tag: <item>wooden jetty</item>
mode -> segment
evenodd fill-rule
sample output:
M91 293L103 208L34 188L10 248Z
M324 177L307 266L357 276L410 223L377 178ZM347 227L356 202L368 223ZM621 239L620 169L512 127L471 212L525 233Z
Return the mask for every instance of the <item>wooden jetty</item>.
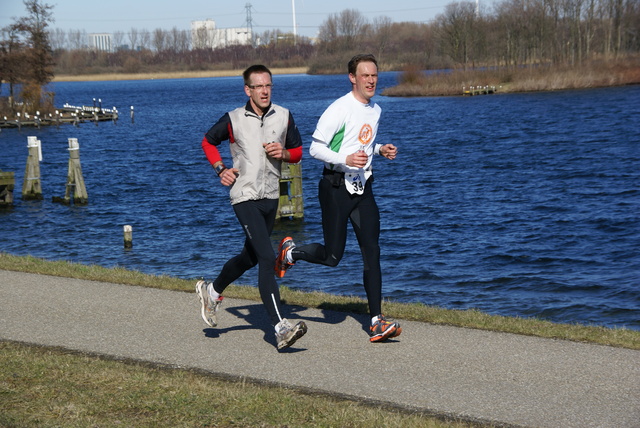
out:
M66 103L62 108L56 110L55 113L41 114L38 111L34 116L27 113L16 113L14 117L9 117L5 116L0 119L0 128L12 128L33 127L39 128L42 126L58 126L62 124L67 124L78 125L84 122L92 122L97 123L101 121L110 121L117 122L119 115L117 108L107 109L97 106L74 106Z
M469 87L463 87L463 91L462 94L467 96L482 95L489 94L493 94L497 92L497 86L471 86Z
M287 218L292 219L300 219L304 217L304 212L302 190L302 177L301 164L292 164L283 162L281 168L280 189L279 204L276 218L279 219Z

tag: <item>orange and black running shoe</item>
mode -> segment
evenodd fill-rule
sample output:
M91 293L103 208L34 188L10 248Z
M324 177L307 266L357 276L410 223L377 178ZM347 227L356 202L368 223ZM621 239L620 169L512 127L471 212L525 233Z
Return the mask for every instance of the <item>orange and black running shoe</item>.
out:
M286 255L289 250L295 247L294 240L290 237L285 237L280 242L274 268L275 272L275 276L279 278L283 278L287 270L291 268L294 264L287 261Z
M370 342L378 342L386 340L390 338L399 336L401 334L402 330L399 323L394 320L385 318L384 315L379 315L377 320L370 328Z

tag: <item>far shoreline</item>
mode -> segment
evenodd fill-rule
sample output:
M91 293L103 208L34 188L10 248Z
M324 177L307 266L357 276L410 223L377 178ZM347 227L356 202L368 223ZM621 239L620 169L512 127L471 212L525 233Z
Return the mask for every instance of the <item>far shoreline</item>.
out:
M52 82L75 82L98 81L146 80L175 79L200 78L223 77L228 77L241 76L243 70L204 70L202 71L186 71L168 72L146 73L115 73L95 74L73 75L59 75L53 77ZM293 67L291 68L275 68L271 69L272 74L276 75L289 74L307 74L308 67Z
M640 84L640 69L634 64L629 67L600 67L580 72L573 70L545 70L543 74L520 73L513 75L504 83L505 77L499 73L480 70L469 72L464 72L452 79L450 75L435 74L430 76L418 75L415 71L405 72L407 82L399 82L394 86L384 90L381 95L391 97L424 97L461 96L466 95L463 88L471 86L469 82L478 81L485 82L478 87L494 87L494 92L511 93L536 92L614 87ZM241 77L243 69L226 70L211 70L135 73L105 73L73 75L55 75L51 82L131 81L228 77ZM308 74L309 67L271 68L272 75L298 74Z

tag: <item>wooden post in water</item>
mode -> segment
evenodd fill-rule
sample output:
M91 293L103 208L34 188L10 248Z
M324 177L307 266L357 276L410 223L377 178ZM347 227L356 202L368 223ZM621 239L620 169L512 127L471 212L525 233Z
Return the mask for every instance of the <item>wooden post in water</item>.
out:
M69 148L69 155L68 174L65 195L65 200L69 200L71 197L71 191L73 191L74 204L88 204L88 197L82 173L79 154L79 144L77 138L68 138Z
M302 179L301 164L291 164L283 162L281 168L280 191L278 211L276 219L287 218L304 218L304 212L302 190Z
M41 142L34 136L28 136L28 156L22 190L22 196L23 200L43 200L40 177L40 162L42 159Z
M304 216L303 198L302 181L302 177L301 164L299 163L297 164L288 164L291 176L291 179L289 187L290 193L290 201L293 208L294 218L303 218Z
M88 203L88 197L82 173L79 156L79 144L76 138L68 138L69 148L69 153L68 174L64 199L57 198L53 198L53 202L61 202L66 204L70 204L72 198L75 205L83 205Z
M123 227L124 237L124 248L131 248L133 247L132 236L132 226L130 225L126 225Z
M13 193L15 182L14 172L6 172L0 171L0 208L5 207L9 207L13 205Z

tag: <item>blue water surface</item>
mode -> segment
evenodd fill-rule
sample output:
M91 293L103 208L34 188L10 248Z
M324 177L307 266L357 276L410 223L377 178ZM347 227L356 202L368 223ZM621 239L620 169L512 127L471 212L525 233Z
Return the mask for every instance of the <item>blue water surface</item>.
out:
M640 86L584 90L466 97L374 98L384 109L377 141L394 143L400 149L397 160L374 159L374 187L382 217L381 242L384 298L459 309L476 308L491 314L539 318L560 322L640 329L640 126ZM16 172L16 200L13 209L0 211L0 252L111 267L116 266L185 278L214 277L225 262L245 240L229 203L227 189L222 187L199 147L204 132L225 112L247 102L240 77L98 82L61 82L52 84L57 106L66 103L92 105L93 98L100 99L104 108L118 107L122 115L117 124L107 122L36 129L3 129L0 135L0 169ZM347 76L274 75L274 101L292 110L307 148L319 114L335 99L350 90ZM362 263L354 234L350 232L346 255L338 267L331 268L299 262L279 283L296 289L362 296ZM274 249L282 236L291 235L300 243L323 240L316 188L322 166L305 151L303 165L304 222L280 221L273 236ZM53 196L64 196L68 162L67 138L77 138L90 203L85 206L66 206L50 202ZM39 138L43 145L42 177L44 201L21 201L20 196L27 155L27 135ZM134 248L124 249L122 226L133 225ZM396 84L396 73L381 73L380 89ZM238 282L257 286L257 270L250 270ZM128 118L131 105L135 109L134 123ZM228 147L222 148L228 163Z

